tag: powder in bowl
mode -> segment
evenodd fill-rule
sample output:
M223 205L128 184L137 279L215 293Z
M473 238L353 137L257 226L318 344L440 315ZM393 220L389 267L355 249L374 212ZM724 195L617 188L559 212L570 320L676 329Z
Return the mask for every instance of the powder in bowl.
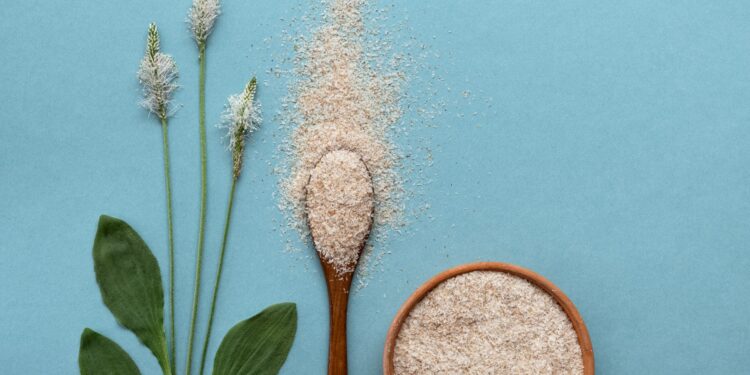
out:
M395 374L563 374L578 375L583 374L583 358L577 335L568 317L552 296L523 278L499 271L473 271L456 276L442 282L426 295L412 310L404 321L396 340L393 362Z
M326 153L312 170L307 188L306 201L306 212L314 243L322 259L334 265L339 274L353 271L360 252L371 229L374 203L372 180L366 166L358 154L343 149Z

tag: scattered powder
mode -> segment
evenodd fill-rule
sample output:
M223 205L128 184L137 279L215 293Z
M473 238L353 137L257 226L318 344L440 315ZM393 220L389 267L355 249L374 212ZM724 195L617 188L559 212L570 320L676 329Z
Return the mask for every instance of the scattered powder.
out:
M292 125L291 140L283 146L288 158L288 176L282 180L280 207L289 214L291 226L307 237L307 221L305 217L306 186L318 161L331 151L348 150L361 158L370 174L374 202L373 227L377 235L383 228L396 226L402 215L402 181L398 173L401 157L390 140L391 132L402 114L399 104L404 76L397 70L387 72L381 65L373 63L373 51L367 48L367 33L364 21L366 0L331 0L324 2L326 8L320 25L309 38L302 37L295 42L294 80L291 87L290 102L285 104L290 119L281 122ZM318 249L329 259L338 259L332 242L320 243L316 235L316 245L325 245ZM341 266L350 259L343 256Z
M582 355L575 331L567 316L551 295L523 279L506 273L493 271L474 271L454 277L440 284L415 306L405 321L397 339L394 355L395 374L572 374L579 375L583 373Z
M358 154L349 151L339 150L326 154L312 171L307 189L307 216L315 246L322 258L333 264L339 274L353 271L361 249L368 236L372 222L373 200L372 180L367 169Z

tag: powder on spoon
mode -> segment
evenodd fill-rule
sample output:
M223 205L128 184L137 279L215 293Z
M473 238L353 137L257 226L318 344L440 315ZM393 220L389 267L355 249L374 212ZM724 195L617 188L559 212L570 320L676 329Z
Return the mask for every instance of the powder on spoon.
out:
M397 338L394 353L394 367L396 375L415 374L526 374L532 375L555 374L579 375L583 373L582 353L572 324L565 313L551 295L522 278L502 272L492 271L475 271L453 277L443 282L425 296L413 309L405 320Z
M322 259L332 264L339 274L353 271L361 249L369 233L372 222L373 200L372 180L368 171L359 155L350 151L336 150L323 156L311 173L307 191L306 203L308 220L315 245Z
M365 18L366 0L329 0L324 2L327 8L318 27L310 37L301 38L295 46L295 68L288 110L293 128L290 141L283 146L288 158L285 170L290 174L281 183L281 208L289 214L290 224L306 237L308 224L305 218L307 185L313 170L324 155L332 151L345 149L356 153L369 171L374 202L374 212L372 216L374 235L382 234L382 229L394 225L400 218L402 207L402 181L397 172L399 156L390 139L393 126L401 116L399 102L403 77L398 71L384 72L384 68L372 62L374 51L367 49ZM347 271L351 265L344 265L351 260L345 257L336 262L341 267L340 272ZM328 260L335 251L326 246L318 249ZM315 236L316 243L322 240Z

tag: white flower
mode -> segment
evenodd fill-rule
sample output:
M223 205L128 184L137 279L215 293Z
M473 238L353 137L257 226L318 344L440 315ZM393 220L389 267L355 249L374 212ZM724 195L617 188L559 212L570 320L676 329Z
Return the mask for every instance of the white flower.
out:
M225 112L222 117L223 122L221 127L227 129L229 141L229 149L232 153L233 161L233 174L235 178L239 177L241 170L246 138L257 128L261 120L260 111L260 106L254 102L254 99L257 87L256 79L252 78L248 83L242 93L230 96L228 102Z
M215 23L216 19L220 13L220 9L219 0L194 0L188 15L188 21L195 40L200 44L204 44L212 30Z
M175 82L178 76L178 72L174 59L169 55L160 52L160 46L158 30L155 24L151 23L149 26L146 53L140 64L138 74L138 78L143 88L144 99L140 102L142 106L162 119L166 119L170 114L169 105L171 101L172 94L178 87Z

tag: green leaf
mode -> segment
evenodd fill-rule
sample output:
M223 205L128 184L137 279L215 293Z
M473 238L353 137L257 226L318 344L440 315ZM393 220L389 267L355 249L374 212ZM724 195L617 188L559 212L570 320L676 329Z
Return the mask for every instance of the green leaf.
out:
M159 267L156 259L141 237L124 221L109 216L101 215L93 248L93 254L96 277L104 302L120 324L134 333L139 339L156 357L165 375L171 373L166 345L166 339L163 324L163 312L164 298Z
M292 346L296 332L297 320L296 304L290 303L283 303L268 307L260 313L247 320L241 322L234 326L225 336L217 351L214 363L213 375L222 375L277 374L283 365Z
M90 329L86 328L81 335L79 357L79 366L81 375L140 375L139 369L131 358L118 344L106 337Z

